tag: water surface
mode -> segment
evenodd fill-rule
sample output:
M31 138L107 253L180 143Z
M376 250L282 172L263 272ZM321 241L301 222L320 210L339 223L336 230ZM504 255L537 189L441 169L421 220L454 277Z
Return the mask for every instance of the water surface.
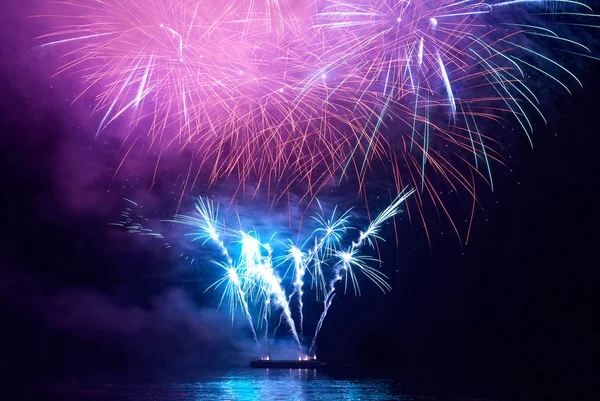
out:
M425 395L417 388L403 385L391 379L364 377L341 378L321 371L307 369L301 370L246 369L237 371L202 376L192 380L170 382L157 384L74 384L31 386L25 388L31 399L71 401L146 401L191 400L195 401L210 400L237 400L241 401L260 400L264 401L277 400L287 401L320 400L366 400L370 401L389 400L417 400L422 401L451 400L471 401L475 399L459 397L436 397Z

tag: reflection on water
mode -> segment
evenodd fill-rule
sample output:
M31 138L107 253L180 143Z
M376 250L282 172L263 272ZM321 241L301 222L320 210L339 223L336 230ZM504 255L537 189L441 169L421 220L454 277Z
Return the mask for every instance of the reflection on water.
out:
M43 400L84 401L124 401L203 400L261 400L265 401L274 400L367 400L371 401L384 400L409 400L432 401L441 399L424 396L420 396L392 380L367 378L340 379L315 370L253 370L249 369L219 375L205 376L194 381L179 383L120 385L109 384L83 387L63 386L57 387L45 386L29 388L29 393L37 399ZM442 398L447 401L451 398ZM460 399L466 401L465 397Z

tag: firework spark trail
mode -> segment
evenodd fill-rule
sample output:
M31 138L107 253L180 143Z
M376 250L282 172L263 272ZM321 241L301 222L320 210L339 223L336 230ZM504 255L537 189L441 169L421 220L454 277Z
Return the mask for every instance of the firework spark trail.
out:
M320 201L316 199L320 209L320 213L315 216L311 216L319 225L305 243L309 243L314 240L314 245L305 253L298 247L292 243L289 244L288 250L283 262L292 261L294 268L294 274L293 291L288 297L288 304L295 295L297 295L298 301L299 320L300 320L299 328L301 335L303 332L303 323L304 317L303 313L304 277L308 270L312 275L311 287L314 283L316 289L315 293L318 301L321 292L326 293L326 286L322 268L322 263L335 252L335 248L339 243L346 231L350 209L337 217L337 207L334 208L330 218L326 218ZM274 336L282 321L281 319L274 332ZM312 264L313 270L309 270Z
M405 188L392 203L371 222L365 232L360 232L359 238L357 242L353 241L351 247L346 251L336 251L339 260L334 269L333 279L329 282L329 291L325 297L324 302L324 309L318 322L308 354L311 355L315 345L318 334L329 309L335 296L335 286L340 280L346 279L346 286L349 275L354 286L355 293L359 290L353 267L357 267L362 272L370 278L382 291L389 291L391 288L385 280L385 276L376 270L371 268L364 264L364 260L374 260L357 255L358 250L366 243L373 247L373 241L377 239L382 239L379 235L381 225L387 220L401 212L400 205L413 194L415 190Z
M310 216L320 225L312 234L315 244L308 252L305 262L306 268L310 267L311 263L313 264L312 276L317 288L316 294L318 301L320 293L320 289L325 295L326 291L326 285L321 266L323 261L331 257L340 243L344 234L346 233L350 210L348 210L338 216L337 207L334 207L330 217L326 219L321 202L317 199L320 211L316 216Z
M152 230L152 229L144 227L144 224L148 222L148 219L139 214L134 214L132 207L140 207L137 203L131 200L124 198L125 201L132 205L129 207L125 208L121 215L121 221L109 223L109 225L114 226L123 227L127 233L141 234L142 235L158 239L164 239L163 235ZM169 248L172 246L168 243L164 243L165 248Z
M211 285L207 290L211 288L218 288L224 281L226 284L226 288L220 302L229 293L230 304L232 319L234 315L236 305L241 305L246 319L248 322L257 346L260 348L248 304L246 294L242 287L242 283L239 277L238 270L235 266L223 241L221 240L217 231L218 207L215 208L213 202L207 199L199 198L195 206L195 213L193 216L177 215L171 222L189 225L201 229L188 235L194 236L193 241L204 239L204 245L208 240L215 244L222 253L225 258L225 265L220 265L226 271L226 275L221 279Z
M231 311L232 325L235 311L235 306L239 304L241 305L246 319L249 325L258 348L260 349L260 345L255 331L251 315L249 311L249 307L247 302L245 293L242 288L241 281L236 268L232 265L222 264L218 264L226 271L226 275L209 286L205 291L205 292L212 288L217 289L221 284L225 283L225 289L223 292L219 306L219 308L226 297L228 298Z
M300 336L303 332L303 323L304 319L303 312L303 293L304 277L306 270L306 266L305 259L306 255L304 255L300 249L292 245L290 248L290 254L293 259L295 280L294 278L293 286L294 290L290 295L288 301L295 295L297 295L298 301L299 322L299 326Z
M266 269L263 270L269 283L270 291L275 300L277 307L281 308L293 337L297 344L302 353L302 346L297 332L295 323L292 317L291 311L287 297L281 285L281 281L277 276L271 262L271 248L269 247L269 254L268 258L269 262Z
M241 232L241 237L242 249L240 259L240 265L244 274L247 278L246 282L257 290L255 294L260 299L265 298L265 306L263 318L268 325L267 315L271 301L281 310L291 333L301 352L302 350L301 343L296 328L285 292L281 285L281 281L274 269L272 261L272 250L269 244L263 244L251 234ZM262 256L261 248L268 252L267 256Z
M326 243L329 236L333 235L334 232L328 226L326 234L322 236L306 254L299 248L294 245L290 245L284 261L292 260L294 268L294 273L293 290L288 297L288 304L296 294L298 299L299 329L302 336L303 330L303 322L304 318L303 311L304 304L303 299L304 292L303 287L305 283L304 276L313 263L313 270L311 273L313 279L311 283L315 284L317 301L321 290L325 288L325 281L321 265L322 261L318 254ZM281 318L274 331L274 335L283 322ZM332 251L328 246L326 255L330 255ZM324 228L322 227L316 230L313 235Z
M543 114L535 90L542 78L569 91L569 83L582 84L574 73L556 61L566 56L593 57L592 48L583 43L597 25L597 16L587 4L572 0L352 0L283 0L262 2L235 0L192 2L185 0L68 1L55 4L52 13L60 28L40 38L44 49L55 48L69 57L58 72L79 71L86 89L100 88L94 111L101 114L98 135L125 113L132 113L133 141L146 134L150 146L157 146L160 152L173 147L201 149L195 168L211 164L209 184L233 175L241 182L282 182L272 191L284 191L295 182L307 183L312 200L326 181L346 179L356 165L359 185L365 184L365 175L374 161L391 161L411 187L420 187L419 202L442 203L427 176L439 176L455 189L475 194L471 172L492 185L492 163L501 161L500 144L486 122L514 121L529 138L534 125L527 113ZM143 119L150 120L150 128L141 124Z

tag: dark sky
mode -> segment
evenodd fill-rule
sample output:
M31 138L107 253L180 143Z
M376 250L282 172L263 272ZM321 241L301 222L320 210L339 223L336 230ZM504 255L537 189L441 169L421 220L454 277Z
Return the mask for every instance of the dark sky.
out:
M461 245L445 223L432 218L432 246L428 243L421 229L404 224L398 249L392 240L381 249L394 291L386 296L367 288L363 298L343 297L337 298L319 339L319 357L332 361L379 364L417 381L469 381L493 385L506 382L510 388L581 388L595 376L590 367L597 365L598 299L597 222L598 100L600 80L593 72L600 64L592 63L580 76L586 87L573 95L553 99L548 127L538 124L533 151L523 137L512 143L507 168L498 166L496 192L483 190L469 245ZM171 196L165 183L149 195L143 184L129 185L136 176L135 166L112 183L112 170L118 161L111 139L93 141L85 102L71 106L64 99L70 77L52 81L37 64L40 56L28 54L30 35L14 33L22 12L3 22L0 114L0 200L0 295L2 302L2 370L22 379L35 381L57 374L169 368L183 370L224 360L247 363L249 335L240 324L232 328L226 311L217 312L196 280L196 273L178 258L177 252L166 250L147 239L134 238L107 228L123 208L122 195L143 197L149 210L167 209L170 214L177 196Z

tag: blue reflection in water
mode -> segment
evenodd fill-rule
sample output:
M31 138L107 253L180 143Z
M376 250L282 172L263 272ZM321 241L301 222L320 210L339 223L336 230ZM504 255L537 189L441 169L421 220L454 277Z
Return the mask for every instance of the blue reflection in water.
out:
M178 385L172 384L168 386L172 390L177 389L183 399L204 400L237 400L241 401L260 400L350 400L378 400L409 399L394 391L393 383L382 380L365 379L355 380L336 380L315 370L280 370L266 369L235 373L224 376L207 379L198 382ZM160 400L159 394L153 394L152 399Z
M435 401L439 398L415 395L393 380L366 378L337 378L316 370L276 370L272 369L260 370L250 369L203 377L193 381L178 383L87 386L83 388L70 388L36 387L34 391L40 400L47 399L66 401L109 401L157 401L176 400L197 401L210 400L263 401L280 400L285 401L324 400L366 400L370 401L391 400L403 400ZM442 398L447 401L452 398ZM467 401L464 397L461 401Z

